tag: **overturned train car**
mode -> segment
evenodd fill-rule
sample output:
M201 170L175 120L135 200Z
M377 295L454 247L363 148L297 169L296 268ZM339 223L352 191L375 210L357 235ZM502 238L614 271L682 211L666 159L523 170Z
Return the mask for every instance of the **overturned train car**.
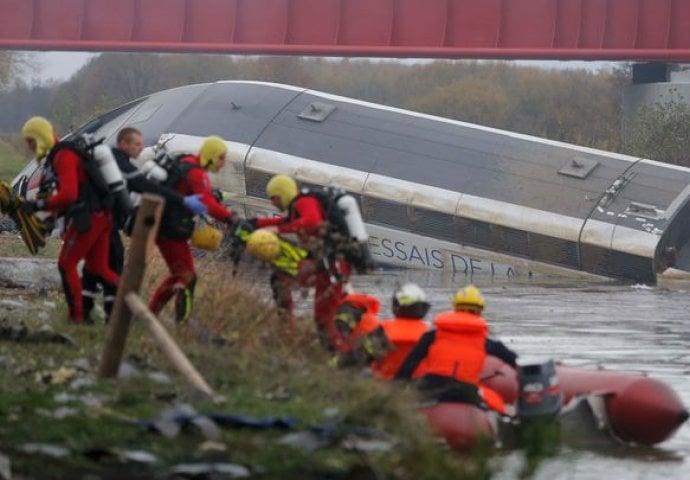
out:
M270 210L264 191L268 179L275 173L287 173L307 184L336 184L357 196L370 234L370 245L374 259L383 265L441 270L472 275L487 274L504 276L540 274L591 275L654 283L662 271L686 271L690 268L689 221L690 169L436 117L290 86L255 82L229 81L194 85L159 92L130 103L92 121L80 129L107 136L110 143L119 128L130 125L142 130L146 144L155 144L163 133L173 136L168 148L193 151L205 136L216 133L226 139L230 148L229 165L214 178L214 183L232 194L236 208L248 215Z

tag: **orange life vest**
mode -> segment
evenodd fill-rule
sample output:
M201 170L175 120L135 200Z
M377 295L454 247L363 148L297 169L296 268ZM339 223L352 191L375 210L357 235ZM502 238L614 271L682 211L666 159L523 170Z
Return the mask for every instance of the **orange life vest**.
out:
M465 311L450 311L441 313L433 320L436 327L435 340L430 347L425 361L421 363L417 371L419 375L430 374L454 378L457 380L477 385L479 381L486 355L485 345L488 334L488 327L486 322L481 316Z
M429 324L421 319L413 318L395 318L383 321L382 320L381 325L386 335L388 342L393 346L393 350L380 360L373 362L372 367L372 371L378 378L387 379L392 379L406 357L422 335L429 329Z
M348 303L356 308L365 310L358 322L352 328L346 341L347 345L346 350L353 348L357 340L376 330L380 326L380 322L377 317L380 307L380 303L377 298L366 294L356 293L350 293L341 300L341 304Z
M485 385L479 385L479 391L481 396L484 401L489 408L490 409L502 414L506 414L506 405L504 400L498 392Z

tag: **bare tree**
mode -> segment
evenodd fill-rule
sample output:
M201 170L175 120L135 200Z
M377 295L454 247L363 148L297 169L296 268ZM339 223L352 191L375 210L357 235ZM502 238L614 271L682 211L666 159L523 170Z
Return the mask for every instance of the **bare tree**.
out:
M23 73L27 73L35 69L35 64L32 56L29 54L12 51L0 51L0 89L4 89L10 87L18 76Z
M0 88L6 88L10 82L13 78L15 73L15 53L8 51L0 51Z

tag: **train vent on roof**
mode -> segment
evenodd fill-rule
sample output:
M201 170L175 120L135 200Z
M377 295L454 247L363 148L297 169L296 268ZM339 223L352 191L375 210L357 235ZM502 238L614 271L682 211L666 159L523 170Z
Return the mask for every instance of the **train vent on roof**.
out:
M660 219L665 212L654 205L646 204L632 201L626 209L624 213L630 215L634 215L645 218L654 219Z
M577 178L584 179L592 172L599 162L592 159L581 157L574 157L557 172L560 174Z
M330 114L337 108L333 105L320 102L311 102L298 116L299 118L311 121L318 122L322 122L327 119Z

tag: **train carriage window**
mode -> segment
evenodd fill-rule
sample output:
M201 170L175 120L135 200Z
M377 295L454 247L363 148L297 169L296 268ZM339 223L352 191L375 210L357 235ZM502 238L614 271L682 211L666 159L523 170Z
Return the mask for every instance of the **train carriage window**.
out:
M142 102L146 101L146 97L128 103L87 122L79 127L73 132L66 136L65 140L85 133L96 133L100 136L105 136L106 138L111 134L110 130L118 130L122 124ZM106 128L109 124L113 126L110 129Z
M376 224L396 227L400 229L409 231L413 228L408 215L407 206L403 203L386 200L371 196L366 196L362 198L362 208L365 221Z
M453 223L453 215L417 207L411 207L414 211L414 231L419 234L432 237L436 237L441 239L455 242L459 240L458 236Z
M161 103L155 104L148 104L143 106L131 117L130 122L135 123L144 122L148 120L161 108Z

